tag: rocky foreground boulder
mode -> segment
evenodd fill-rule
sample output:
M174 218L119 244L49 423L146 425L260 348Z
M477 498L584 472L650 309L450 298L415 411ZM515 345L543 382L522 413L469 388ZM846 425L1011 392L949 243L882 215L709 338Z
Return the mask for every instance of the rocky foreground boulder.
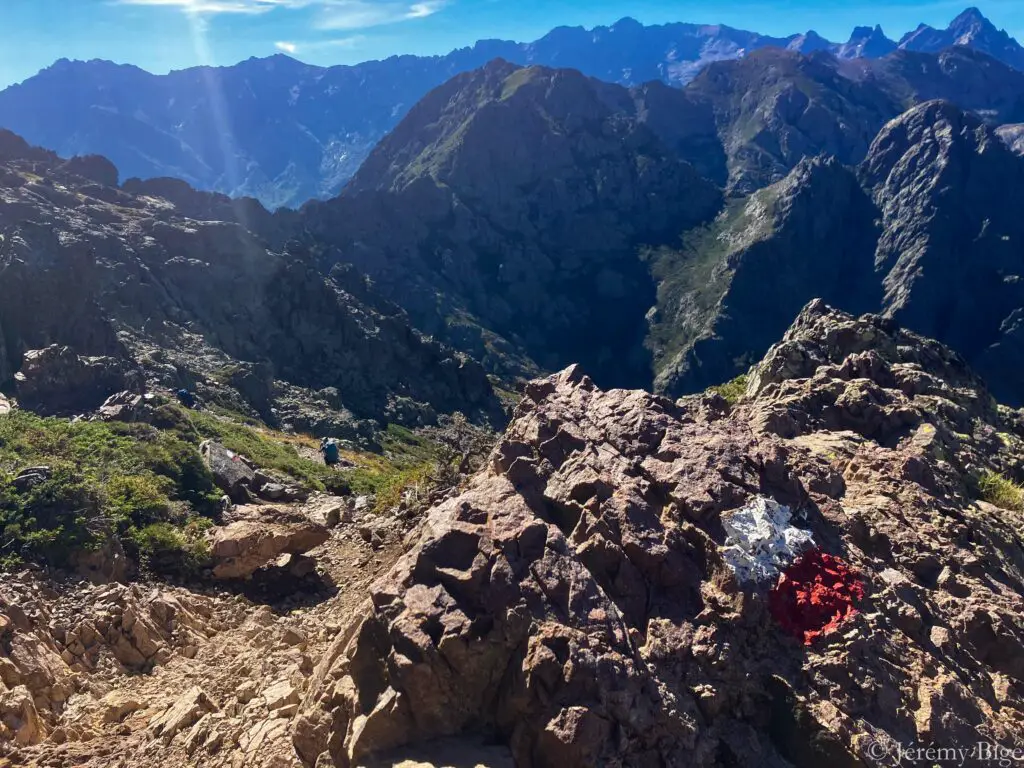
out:
M330 537L327 528L306 518L302 513L291 510L266 507L240 507L232 511L232 522L212 533L211 550L214 577L218 579L244 579L282 555L302 555L324 543Z
M957 355L873 315L855 319L814 301L752 373L746 395L734 406L716 394L674 401L637 391L601 391L575 367L530 385L490 463L465 490L429 513L411 550L373 588L361 613L320 662L295 724L293 744L306 766L356 766L392 750L451 736L488 738L508 746L518 766L890 766L899 744L1012 746L1024 729L1024 513L978 500L981 477L1022 477L1023 414L999 407Z

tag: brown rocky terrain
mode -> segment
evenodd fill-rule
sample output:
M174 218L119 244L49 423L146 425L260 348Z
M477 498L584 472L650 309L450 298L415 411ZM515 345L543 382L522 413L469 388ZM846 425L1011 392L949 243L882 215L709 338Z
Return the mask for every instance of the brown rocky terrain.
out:
M187 587L164 584L91 584L29 572L3 577L0 595L0 766L147 766L172 760L193 766L296 766L289 726L318 659L364 597L366 587L400 554L401 527L352 512L351 501L324 499L264 513L279 518L285 510L308 519L307 526L337 505L348 509L310 555L316 557L314 577L297 578L285 568L251 580L246 587Z
M991 471L1021 478L1022 414L997 406L980 382L950 350L870 315L857 320L816 302L807 307L784 338L755 369L737 406L714 394L673 401L641 392L600 390L576 367L532 384L489 464L463 492L430 512L408 553L373 587L360 615L320 661L295 724L295 746L305 765L359 765L371 755L440 737L471 736L507 744L519 766L664 765L891 765L897 744L1018 746L1024 727L1024 623L1024 521L1021 511L979 501L978 479ZM758 498L785 505L819 550L778 582L741 583L727 562L738 511ZM847 580L850 610L823 616L806 603L789 616L778 607L783 583L820 561ZM781 616L795 618L808 633L792 638Z

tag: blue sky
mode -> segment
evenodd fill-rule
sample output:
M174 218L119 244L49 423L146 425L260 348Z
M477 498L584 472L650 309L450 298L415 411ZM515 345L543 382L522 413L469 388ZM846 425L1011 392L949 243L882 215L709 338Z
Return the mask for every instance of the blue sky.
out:
M628 14L645 23L680 21L727 24L778 36L812 29L832 39L846 39L853 26L881 23L889 35L897 38L922 22L944 27L970 0L900 0L884 3L862 0L843 2L812 0L672 0L377 0L0 0L0 86L20 81L62 57L77 59L105 58L160 73L201 63L231 64L251 56L267 56L283 50L304 61L317 64L355 63L398 53L435 54L488 37L533 40L556 25L607 25ZM995 24L1024 39L1024 2L1020 0L974 0Z

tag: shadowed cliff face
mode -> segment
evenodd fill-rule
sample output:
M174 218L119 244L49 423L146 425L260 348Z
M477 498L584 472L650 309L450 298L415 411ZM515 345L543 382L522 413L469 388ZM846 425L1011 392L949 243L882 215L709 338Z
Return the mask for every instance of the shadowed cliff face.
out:
M688 227L712 217L720 205L721 194L663 142L646 124L620 107L637 111L629 92L564 70L523 69L497 62L476 73L456 79L427 97L374 153L340 199L302 210L303 224L314 240L336 246L324 258L349 260L369 273L382 293L406 307L419 327L462 345L497 370L507 369L503 347L514 346L541 368L552 369L578 360L608 385L643 385L651 375L643 346L644 316L654 302L655 286L636 249L640 244L668 242ZM472 342L473 324L503 339L497 347L478 329Z

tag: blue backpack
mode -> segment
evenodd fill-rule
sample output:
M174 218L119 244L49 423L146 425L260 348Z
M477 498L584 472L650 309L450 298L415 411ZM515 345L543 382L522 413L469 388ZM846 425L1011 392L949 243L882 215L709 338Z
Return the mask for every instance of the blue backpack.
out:
M333 439L329 439L323 446L323 452L326 463L337 463L340 459L340 449L338 443Z

